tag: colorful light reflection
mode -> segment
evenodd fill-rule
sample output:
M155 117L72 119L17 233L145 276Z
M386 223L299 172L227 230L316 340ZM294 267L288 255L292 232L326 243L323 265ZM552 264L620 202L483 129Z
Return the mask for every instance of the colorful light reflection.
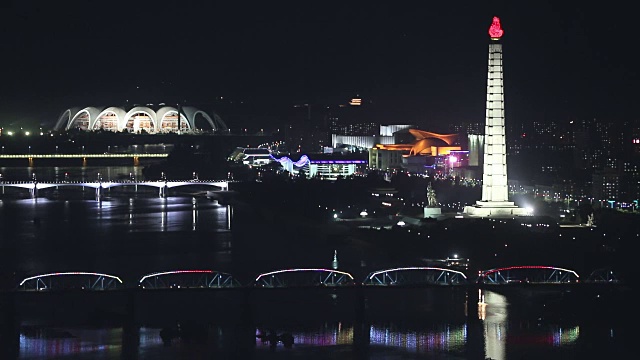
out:
M466 325L456 326L447 325L440 329L434 329L430 331L395 331L385 327L370 326L370 343L373 345L382 345L386 346L406 349L407 351L419 353L444 352L458 352L463 351L467 340L467 329Z

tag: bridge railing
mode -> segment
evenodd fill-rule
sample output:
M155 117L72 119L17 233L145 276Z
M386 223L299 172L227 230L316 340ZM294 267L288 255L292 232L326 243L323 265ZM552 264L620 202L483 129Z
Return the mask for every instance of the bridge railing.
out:
M289 287L324 286L330 287L345 286L351 286L356 284L353 277L350 273L336 270L324 269L288 269L286 270L281 270L260 274L254 281L252 285L256 287L272 288Z
M139 287L146 289L164 289L199 288L221 288L242 287L241 283L230 274L212 270L180 270L178 271L173 271L159 272L148 274L140 278L139 283Z
M122 288L123 282L119 277L112 275L98 273L84 272L61 272L57 273L43 274L26 278L21 281L18 286L18 290L25 291L47 291L70 290L87 290L91 291L112 290Z
M457 270L434 267L404 267L402 268L394 268L376 271L369 273L363 282L363 285L374 286L410 286L433 285L458 285L467 284L467 278L465 274Z

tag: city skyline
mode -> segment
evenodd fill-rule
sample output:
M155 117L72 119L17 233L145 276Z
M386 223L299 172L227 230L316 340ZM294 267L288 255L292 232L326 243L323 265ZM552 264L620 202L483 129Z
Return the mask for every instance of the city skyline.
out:
M0 31L6 51L5 83L0 102L0 127L52 127L61 112L72 106L118 106L137 103L177 101L212 110L221 97L255 107L276 122L284 120L277 111L301 103L322 105L344 103L357 94L376 108L373 121L383 123L412 123L425 127L436 123L483 122L486 85L486 46L489 41L487 31L493 16L500 16L504 28L506 116L510 124L599 116L613 120L633 120L636 116L632 110L634 89L640 79L627 50L636 32L628 15L614 8L562 5L547 2L515 5L508 2L428 5L426 9L385 5L326 4L289 7L281 3L246 8L236 5L187 5L167 7L144 2L124 7L115 2L96 10L79 1L53 4L35 1L15 3L2 13L5 25ZM262 126L258 117L228 126Z

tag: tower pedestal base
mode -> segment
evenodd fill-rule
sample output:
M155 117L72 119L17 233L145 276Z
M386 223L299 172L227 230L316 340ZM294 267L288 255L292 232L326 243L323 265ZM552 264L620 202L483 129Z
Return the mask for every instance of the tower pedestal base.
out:
M439 207L424 207L424 218L437 218L441 216L442 215L441 208Z
M532 215L526 209L516 206L514 202L504 201L477 201L475 205L467 206L464 209L463 213L470 216L479 217L503 217L524 216L528 216Z

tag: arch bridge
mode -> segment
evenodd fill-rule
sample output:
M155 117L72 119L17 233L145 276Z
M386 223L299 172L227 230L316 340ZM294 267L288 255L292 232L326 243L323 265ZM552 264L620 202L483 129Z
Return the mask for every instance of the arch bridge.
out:
M467 278L465 274L457 270L435 267L401 267L382 270L369 273L363 282L363 285L372 286L410 286L433 285L460 285L467 284Z
M32 198L38 197L38 190L50 188L71 187L87 187L95 189L96 198L102 197L102 190L115 187L132 186L136 187L141 186L153 187L158 188L160 197L166 197L167 189L183 186L213 186L221 189L225 191L229 189L229 180L171 180L149 181L128 181L116 181L70 182L66 181L62 182L43 182L33 181L11 182L1 182L0 186L5 187L23 188L29 190Z
M253 286L257 287L270 288L295 287L320 286L334 287L343 286L349 286L356 285L353 276L349 273L341 271L328 269L320 269L308 268L306 269L290 269L274 271L261 274L253 281Z
M560 284L575 283L579 282L579 275L573 270L558 267L548 266L540 266L534 265L532 266L515 266L505 267L481 271L478 278L477 282L483 284L493 284L497 285L526 283L529 284Z
M225 288L238 287L242 286L240 282L233 278L232 274L211 270L179 270L177 271L171 271L159 272L148 274L140 278L139 283L139 287L145 289L170 289L193 288Z
M123 282L119 277L112 275L99 273L85 272L58 272L39 275L26 278L19 283L18 287L20 290L31 291L73 290L108 290L121 289Z

